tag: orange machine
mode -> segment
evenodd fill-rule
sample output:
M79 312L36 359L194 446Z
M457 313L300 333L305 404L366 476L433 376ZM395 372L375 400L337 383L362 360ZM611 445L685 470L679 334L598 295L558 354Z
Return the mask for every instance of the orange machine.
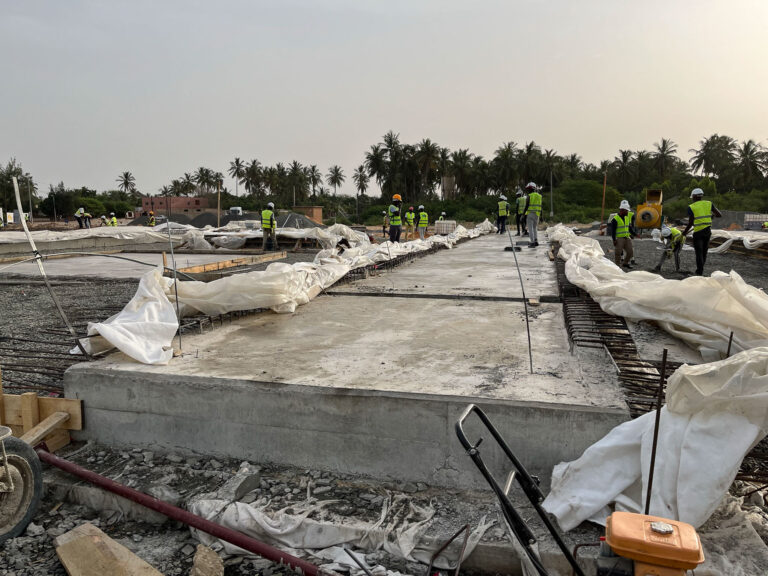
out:
M635 226L639 229L643 229L660 228L662 223L662 199L663 193L661 189L647 190L645 203L638 205L635 220Z
M598 573L627 574L634 576L684 576L688 570L693 570L704 561L702 546L696 530L689 524L659 517L623 512L615 512L607 519L605 542L611 549L603 552L599 561Z

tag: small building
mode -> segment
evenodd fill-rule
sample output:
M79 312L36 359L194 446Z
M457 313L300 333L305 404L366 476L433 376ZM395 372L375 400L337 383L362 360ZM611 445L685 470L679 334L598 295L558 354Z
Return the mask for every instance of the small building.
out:
M169 211L172 213L189 212L204 212L208 207L208 198L203 198L179 196L143 196L141 199L141 212L153 211L159 213L165 213Z
M294 211L303 214L308 218L314 222L323 225L323 206L295 206L291 209Z

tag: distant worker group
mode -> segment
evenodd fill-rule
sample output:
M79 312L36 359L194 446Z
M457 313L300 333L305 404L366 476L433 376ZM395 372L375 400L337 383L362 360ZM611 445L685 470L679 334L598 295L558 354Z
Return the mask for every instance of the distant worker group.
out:
M538 190L538 186L533 182L528 182L524 191L517 188L514 209L517 230L516 236L529 235L528 248L539 247L537 231L542 208L542 197ZM497 216L497 234L503 234L507 232L507 220L513 209L507 200L506 196L502 194L499 198Z

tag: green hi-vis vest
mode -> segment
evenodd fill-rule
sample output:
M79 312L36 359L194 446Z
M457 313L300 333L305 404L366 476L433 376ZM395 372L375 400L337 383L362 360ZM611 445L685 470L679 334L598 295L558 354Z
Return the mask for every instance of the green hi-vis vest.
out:
M516 199L516 204L517 214L524 214L525 208L525 197L521 196Z
M406 221L409 226L413 226L415 219L415 215L414 213L409 211L410 212L406 212L405 217Z
M382 225L385 226L387 225L387 216L385 216L387 215L383 216L383 220Z
M418 214L420 215L419 216L418 227L423 228L429 227L428 226L428 213L424 211L423 211Z
M675 245L679 243L679 242L683 240L682 233L680 230L674 227L670 227L671 235L671 245Z
M272 225L273 211L268 209L262 210L262 229L271 229Z
M498 215L501 216L506 216L508 212L508 204L507 202L502 200L498 202Z
M398 208L394 205L390 205L389 209L390 217L390 226L401 226L402 224L401 216Z
M698 232L712 226L712 202L703 200L701 200L693 203L689 206L694 216L694 232Z
M156 225L156 221L154 216L150 216L148 221L147 226L153 227Z
M632 212L628 212L628 213L623 219L618 213L613 217L617 224L616 231L616 238L626 238L630 237L630 225L633 214Z
M116 217L111 217L109 221L108 222L108 226L117 227L118 225Z
M542 195L536 192L531 192L528 197L528 212L531 213L541 214L542 202Z
M444 221L444 217L441 215L438 219L438 221Z

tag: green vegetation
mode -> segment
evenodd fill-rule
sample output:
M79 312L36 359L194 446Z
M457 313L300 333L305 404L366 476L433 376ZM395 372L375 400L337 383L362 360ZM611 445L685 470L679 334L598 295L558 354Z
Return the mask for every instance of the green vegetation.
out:
M649 150L619 150L617 156L598 165L583 162L578 154L563 155L532 142L519 145L512 141L503 143L488 160L465 149L451 151L426 138L415 144L403 143L392 130L363 154L362 163L354 169L351 179L357 194L353 196L335 194L347 179L342 168L334 164L324 176L314 164L306 166L297 161L265 166L255 159L247 162L235 157L226 172L236 181L234 195L224 185L224 174L205 167L184 174L158 190L158 195L208 196L210 206L216 206L216 193L220 190L222 209L240 205L246 210L259 210L270 200L279 208L308 204L321 205L330 221L378 225L393 193L400 193L406 206L423 204L432 218L444 210L450 218L462 221L478 221L495 214L497 196L503 192L512 203L516 189L533 180L540 186L544 200L543 219L548 219L551 193L555 220L589 222L600 218L603 180L607 175L605 213L613 212L622 198L634 205L643 202L648 189L661 188L664 192L665 215L683 219L691 188L701 187L720 209L768 212L768 152L752 139L741 143L730 137L716 134L701 140L697 149L690 150L690 163L680 159L676 143L663 137ZM62 183L52 189L58 214L73 212L81 204L94 215L114 210L117 214L138 205L139 194L133 174L125 172L117 178L118 190L99 193L86 188L65 189ZM11 207L10 175L18 175L35 192L34 180L12 159L5 168L0 168L0 200L4 209ZM36 208L50 216L54 210L50 198L43 201L33 198Z

